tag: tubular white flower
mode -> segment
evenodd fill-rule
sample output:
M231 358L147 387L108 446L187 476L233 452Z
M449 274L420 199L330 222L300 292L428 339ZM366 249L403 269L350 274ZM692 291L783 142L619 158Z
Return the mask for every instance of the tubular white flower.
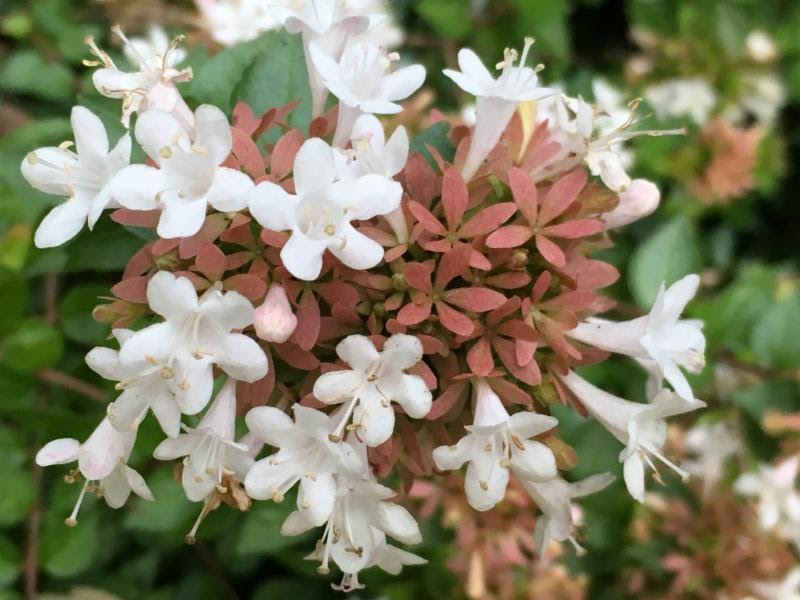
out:
M272 16L285 27L289 33L301 33L312 98L312 115L317 118L323 113L328 92L315 66L310 49L312 43L336 62L341 56L349 37L354 34L362 33L372 26L380 24L386 20L385 15L370 15L346 11L346 3L327 0L304 0L302 9L296 11L292 7L273 5L269 7Z
M432 395L421 377L404 373L422 359L423 351L421 342L414 336L403 334L395 334L386 341L382 352L378 352L369 338L361 335L349 335L336 346L337 353L352 369L324 373L314 383L314 395L325 404L345 403L345 410L340 422L331 434L334 440L341 438L352 414L353 424L347 427L357 429L360 437L369 446L378 446L390 438L394 430L395 418L391 402L399 403L409 417L422 418L431 410Z
M71 239L78 234L87 222L91 230L104 209L115 204L109 191L108 180L129 164L131 151L131 140L128 133L121 137L114 148L109 151L109 142L106 130L100 119L89 110L80 106L74 106L71 115L71 122L75 140L76 153L70 150L68 142L58 147L41 148L29 153L20 166L22 174L31 186L45 193L68 197L67 201L53 208L45 217L37 229L34 239L36 246L41 248L58 246Z
M255 317L254 326L258 337L263 340L275 343L283 343L287 341L297 327L298 320L292 309L283 286L278 283L273 283L269 288L263 304L255 310Z
M250 212L263 227L275 231L291 230L292 235L281 251L281 259L289 272L301 280L312 281L318 277L322 267L322 256L327 248L347 267L361 270L375 267L383 259L383 248L376 242L355 230L351 224L352 220L364 220L389 213L398 208L402 194L401 185L382 176L371 174L354 179L344 178L337 165L337 152L320 138L311 138L304 143L297 154L294 164L294 182L296 195L288 194L282 187L270 182L263 182L254 188L250 197Z
M685 400L668 390L662 390L651 403L638 403L625 400L601 390L572 371L566 375L560 378L593 417L625 446L618 457L624 466L624 477L627 488L632 497L641 502L644 498L645 482L645 464L651 467L658 477L658 471L650 457L653 456L675 471L685 480L689 474L660 454L667 437L666 417L687 413L705 406L704 402L697 400Z
M686 305L696 294L700 281L697 275L692 274L684 277L666 289L663 283L649 315L622 322L614 322L598 319L591 319L564 333L574 339L606 351L627 355L635 359L647 369L656 381L666 379L680 397L691 402L693 395L690 385L678 367L682 367L693 373L700 372L704 366L705 339L702 332L702 322L694 320L679 320L680 316Z
M775 467L765 464L760 465L756 473L745 473L738 478L734 485L734 490L743 496L756 497L758 502L757 507L759 522L762 528L766 530L790 530L800 525L800 495L796 488L797 475L800 468L800 455L788 458Z
M245 174L237 170L221 166L231 152L232 138L227 119L220 109L210 105L201 105L194 114L196 134L190 132L176 119L166 112L151 110L141 115L136 124L136 139L159 168L142 165L131 165L117 174L109 184L110 192L119 203L132 210L149 210L158 209L162 211L157 231L162 238L188 237L199 231L205 219L208 204L222 212L240 211L247 206L247 197L253 186L252 180Z
M263 0L195 0L201 13L203 26L210 34L213 40L222 45L228 47L255 39L262 33L279 27L280 23L271 15L268 4Z
M536 481L528 479L521 479L522 486L537 504L543 514L537 518L534 534L534 541L539 555L543 556L550 539L558 542L569 541L579 554L585 553L584 549L578 544L573 535L575 525L572 508L572 499L589 495L602 490L614 480L614 476L610 472L591 476L579 481L571 483L558 476L545 481Z
M143 37L129 38L123 47L123 52L130 63L135 67L156 69L164 65L168 67L175 67L187 58L187 52L182 48L174 47L171 40L160 25L150 25L147 30L147 35Z
M249 453L249 446L235 441L236 398L235 393L236 380L229 378L195 429L184 427L186 432L174 438L167 438L154 450L154 457L160 460L173 460L180 457L187 457L183 462L182 485L188 499L193 502L205 501L215 490L222 494L226 493L227 478L232 476L242 482L254 462Z
M701 126L706 123L717 102L717 93L706 80L699 78L680 78L671 79L649 86L644 92L644 97L654 110L659 119L688 116L696 125Z
M397 127L388 140L386 140L383 126L375 116L368 114L360 116L355 122L351 136L353 160L348 164L354 177L372 173L391 178L400 173L406 165L409 152L409 138L404 126ZM401 208L399 207L384 217L392 228L399 242L404 243L409 239L408 224Z
M458 56L458 61L461 71L447 69L443 71L445 75L454 81L460 88L476 97L476 120L469 152L463 168L463 176L467 181L473 177L488 154L494 148L511 119L520 102L537 100L553 93L550 89L540 87L535 69L524 66L531 46L533 42L533 38L526 38L522 55L516 67L517 52L511 49L505 50L504 61L497 65L502 71L498 78L494 79L476 54L470 49L460 49Z
M400 59L396 53L389 54L384 50L370 43L360 43L347 49L338 62L325 53L320 47L313 43L310 47L311 56L315 67L327 89L340 100L337 127L333 142L335 146L343 147L351 136L356 119L363 114L393 114L401 112L402 106L396 103L410 96L423 84L425 77L425 69L420 65L412 65L388 72L392 62Z
M298 482L297 509L304 519L314 526L321 525L329 519L334 507L336 492L335 474L350 473L357 475L368 467L349 444L330 441L331 418L319 411L295 403L293 407L295 421L277 408L265 406L253 408L246 414L246 422L252 434L265 443L279 448L278 452L255 463L245 478L246 491L253 499L271 499L277 502L282 501L286 493Z
M703 493L705 497L709 496L717 482L722 479L724 472L724 465L728 458L738 453L741 445L739 440L724 421L711 424L699 424L688 431L685 440L686 450L694 457L683 462L684 469L691 474L700 477L703 482Z
M185 52L174 54L183 37L175 37L163 51L157 54L144 54L141 50L142 46L141 42L135 44L127 38L119 27L113 27L113 31L124 42L126 54L139 70L132 72L126 72L119 69L106 52L100 49L90 37L86 41L92 52L101 62L84 61L89 66L103 66L93 73L93 82L100 94L110 98L122 99L122 123L129 128L131 114L153 108L164 109L163 100L165 87L175 91L171 95L172 111L177 118L191 117L191 113L174 85L191 80L193 74L191 68L179 70L173 67L185 56ZM155 49L151 44L147 51L151 52ZM151 98L150 93L155 90L155 95ZM192 123L183 123L188 127ZM153 101L160 106L153 106Z
M140 373L139 377L150 376L154 370L166 380L171 380L177 403L184 414L196 414L206 406L211 395L213 383L213 364L217 365L231 377L248 382L256 381L265 375L268 367L265 354L258 344L248 336L231 331L242 329L253 323L254 309L248 300L235 291L223 293L215 286L210 289L198 300L197 294L190 280L162 271L153 276L147 287L148 303L154 312L164 317L165 322L155 324L137 332L124 342L119 353L120 364L126 369Z
M87 491L93 491L103 498L108 506L115 509L123 506L132 492L148 501L154 499L143 478L133 469L126 464L136 440L136 431L121 432L114 428L107 419L103 419L94 431L82 445L76 439L64 438L51 441L38 451L35 462L41 467L78 461L78 472L86 479L70 517L66 519L67 526L77 526L77 516L84 497ZM75 481L75 474L70 474L66 480Z
M108 406L107 417L110 423L121 432L128 432L136 429L148 410L151 409L163 431L171 438L179 434L181 411L175 397L176 388L174 378L165 379L162 375L162 369L155 365L149 365L143 371L138 363L131 366L123 365L120 361L118 351L103 347L96 347L87 354L86 361L89 367L102 376L107 379L119 382L116 387L122 394ZM131 330L115 329L111 332L121 346L135 333Z
M530 439L554 427L558 423L555 418L525 411L509 416L501 401L484 380L479 380L476 387L477 398L473 425L467 427L468 432L456 445L437 447L432 454L438 470L455 470L468 463L465 481L465 490L468 502L477 511L488 511L504 498L511 470L522 481L548 481L557 475L555 458L551 450L540 442Z
M385 538L380 534L388 535L405 544L416 544L422 540L417 522L406 509L399 505L385 501L395 495L394 491L370 480L358 480L339 476L336 481L336 497L334 506L316 550L309 558L319 559L321 563L317 570L322 574L329 574L329 561L333 560L345 575L338 589L349 591L362 588L358 580L358 573L372 564L383 564L394 570L403 564L419 564L422 560L409 553L386 558ZM300 512L292 512L282 526L281 534L289 536L302 534L315 526Z

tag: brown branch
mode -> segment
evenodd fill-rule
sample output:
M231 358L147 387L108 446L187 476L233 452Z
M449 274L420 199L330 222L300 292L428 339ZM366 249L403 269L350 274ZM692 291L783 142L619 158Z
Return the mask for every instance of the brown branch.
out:
M104 390L66 373L53 369L44 369L38 372L38 379L43 382L61 386L85 397L98 402L107 402L107 395Z

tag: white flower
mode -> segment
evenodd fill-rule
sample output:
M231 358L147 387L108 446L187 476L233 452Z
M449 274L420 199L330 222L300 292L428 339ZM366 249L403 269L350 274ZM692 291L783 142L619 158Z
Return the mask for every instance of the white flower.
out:
M551 450L540 442L530 439L554 427L557 423L556 418L525 411L509 416L501 401L484 380L479 380L476 391L477 398L473 425L467 427L468 432L455 446L440 446L433 451L433 458L438 470L456 470L468 461L465 483L466 499L475 510L488 511L504 498L510 470L522 481L547 481L557 475L555 458Z
M58 147L41 148L29 153L21 164L21 172L30 185L43 192L60 196L68 196L68 200L52 209L37 228L34 239L36 246L41 248L58 246L77 235L86 223L92 228L102 211L110 205L114 204L107 185L112 176L129 164L131 151L131 138L126 133L110 152L107 133L100 119L89 110L80 106L74 106L71 115L71 122L75 140L76 152L69 150L69 144L65 143Z
M787 572L783 579L775 581L764 581L754 582L750 584L750 588L758 594L761 600L800 600L800 567L794 567Z
M178 120L166 112L151 110L139 116L135 131L137 141L159 168L143 165L131 165L116 175L110 184L110 192L118 202L130 210L162 210L157 231L161 238L188 237L198 232L205 220L208 205L221 212L235 212L246 208L248 194L253 188L252 180L245 174L237 170L221 166L231 152L232 138L227 118L217 107L202 104L194 114L196 134L192 135Z
M349 591L363 587L358 581L358 573L362 570L384 558L384 565L396 570L398 557L400 564L416 564L406 552L387 561L381 554L385 552L385 540L380 533L390 536L405 544L416 544L422 540L418 525L408 511L400 505L385 501L395 495L392 490L372 481L360 480L338 477L335 504L316 550L311 556L321 561L318 571L323 574L329 573L329 561L333 560L344 574L340 590ZM293 512L285 521L281 530L282 535L292 536L304 533L314 526L299 512Z
M71 515L65 522L70 526L75 526L77 522L77 515L86 492L93 491L103 498L109 507L119 508L126 502L131 492L147 500L154 499L142 476L126 464L136 440L136 431L121 432L114 428L107 419L103 419L87 440L82 445L75 439L65 438L54 440L45 445L36 455L36 463L41 467L78 461L78 471L86 480ZM75 481L75 473L67 477L67 481Z
M343 8L346 15L351 16L362 16L369 15L370 21L370 27L364 32L350 36L349 44L365 41L372 43L380 47L391 49L398 47L404 42L405 35L402 29L396 22L393 16L393 10L392 3L384 0L347 0Z
M614 87L605 80L600 78L596 78L592 80L592 90L595 106L598 112L595 121L595 127L601 134L605 134L615 130L623 126L630 117L630 110L624 101L622 95L619 90Z
M136 332L124 342L118 355L121 366L144 377L156 371L166 380L172 380L177 403L184 414L196 414L206 406L211 395L213 383L213 365L217 365L230 376L239 380L251 382L261 378L267 373L267 361L263 350L248 336L231 331L242 329L253 323L254 309L248 300L235 291L223 293L215 286L210 289L198 300L197 294L190 280L164 271L155 274L148 284L147 297L151 309L166 320Z
M446 69L444 73L465 91L476 96L476 122L468 155L463 168L464 179L468 180L472 178L485 158L497 143L517 108L518 103L540 99L552 93L549 89L540 87L535 69L524 66L533 40L527 37L519 63L516 67L517 52L507 48L503 62L497 66L503 70L498 78L494 79L476 54L470 49L461 49L458 54L458 61L461 71Z
M420 65L413 65L400 68L390 73L388 71L393 61L400 60L396 53L389 54L383 49L368 43L360 43L345 50L338 63L313 42L309 48L314 65L326 88L340 100L337 127L333 142L335 146L343 146L350 137L356 119L362 114L394 114L402 111L402 106L396 103L412 95L423 84L425 77L425 69Z
M761 527L766 530L780 530L787 526L787 531L800 522L800 494L797 490L796 482L800 460L800 455L785 460L776 466L760 465L757 473L745 473L738 478L734 485L735 491L741 495L754 497L758 499L757 511Z
M634 179L625 191L618 193L618 205L612 210L601 215L607 229L614 229L624 226L641 219L651 214L658 208L660 201L660 192L655 184L645 179Z
M290 230L292 235L281 251L281 258L288 271L297 278L310 281L318 277L322 267L322 256L327 248L343 263L350 268L362 270L376 266L383 259L383 248L376 242L355 230L350 221L363 220L390 213L398 207L402 194L401 184L371 173L354 180L343 180L337 166L337 152L320 138L311 138L303 144L296 156L294 164L294 182L296 195L288 194L282 187L270 182L262 182L252 192L250 202L251 215L265 228L276 231Z
M123 46L123 52L130 63L135 67L156 69L162 67L162 62L168 67L175 67L188 56L184 49L175 47L163 28L158 25L152 25L148 28L146 37L132 38Z
M698 275L687 275L666 289L663 283L649 315L622 322L614 322L597 319L591 319L566 332L572 338L600 349L633 357L649 371L656 382L666 379L680 397L690 402L693 397L691 388L679 366L695 374L704 368L705 339L702 332L702 322L693 320L679 320L680 316L686 305L696 294L700 281Z
M323 83L311 57L310 47L313 42L323 52L337 62L341 56L349 37L354 34L362 33L372 26L382 23L386 19L385 15L352 14L346 10L347 2L324 0L304 0L302 9L297 10L292 7L273 5L269 7L273 17L291 33L301 33L312 96L312 113L314 117L322 116L328 91Z
M654 110L659 119L663 120L673 117L682 117L687 116L698 126L704 125L707 121L717 102L717 93L706 80L698 78L684 78L680 79L671 79L649 86L644 92L644 97Z
M702 478L704 496L708 497L717 482L722 479L724 466L727 459L739 451L740 443L725 422L719 422L711 424L699 424L688 431L685 440L686 447L689 453L695 457L690 460L684 461L683 466L687 472Z
M604 473L589 477L573 483L568 482L559 476L543 481L536 481L529 479L521 479L522 486L538 505L543 514L537 518L534 534L534 540L538 553L542 557L550 540L561 542L568 540L572 543L578 553L583 553L583 549L579 545L572 534L575 524L572 507L572 499L589 495L602 490L614 480L614 476L609 473Z
M204 28L208 30L213 40L224 46L229 47L254 39L264 32L277 28L281 24L271 15L267 0L195 0L202 15Z
M778 49L774 41L768 33L762 30L753 30L747 36L745 42L745 46L748 56L754 61L758 63L768 63L774 61L778 55Z
M733 114L737 121L744 121L748 115L752 115L758 122L768 125L774 122L778 116L782 107L787 103L788 93L786 87L781 77L774 73L746 73L741 76L743 87L739 110Z
M297 327L298 320L292 309L283 286L277 282L270 285L263 304L255 310L254 326L258 337L263 340L275 343L283 343L287 341Z
M253 435L267 444L280 448L278 452L255 463L245 479L246 492L254 499L271 499L277 502L282 501L286 493L298 482L297 509L311 525L320 525L329 519L334 506L336 491L335 475L340 472L357 474L368 467L349 444L335 442L330 439L331 418L320 411L297 404L293 407L295 421L277 408L264 406L251 409L246 416L247 425Z
M351 136L353 160L348 163L350 174L356 177L372 173L391 178L400 173L406 165L409 152L409 138L404 126L398 126L387 141L382 124L376 117L370 114L360 116L355 122ZM384 216L391 227L400 243L406 243L409 238L408 224L402 209L400 206L390 213Z
M687 478L688 474L661 454L667 435L666 418L691 411L706 406L700 400L685 400L668 390L662 390L651 403L639 403L628 401L608 393L594 386L571 370L567 375L560 378L563 382L592 416L625 446L619 457L623 465L625 483L631 496L641 502L644 498L644 484L645 464L649 465L657 475L657 470L650 457L655 457L674 470L683 478Z
M125 35L119 27L111 28L124 42L127 54L138 69L134 72L126 72L119 69L106 52L100 49L90 37L87 42L92 52L101 62L85 61L88 66L103 66L93 73L93 82L98 91L106 97L123 99L121 122L128 128L131 114L153 108L170 111L164 106L165 88L169 88L173 93L167 94L176 115L185 115L188 110L174 84L188 81L193 77L191 68L178 70L173 67L186 55L171 56L183 38L178 36L159 54L146 55L140 52L141 44L135 45ZM152 106L154 101L159 106ZM151 97L151 91L156 93Z
M226 493L231 477L242 482L254 462L248 452L248 445L235 442L236 397L235 392L236 380L229 378L195 429L185 427L186 432L175 437L166 439L154 450L154 457L160 460L173 460L180 457L184 457L181 482L187 497L192 502L205 501L216 490L222 494Z
M403 334L395 334L386 341L382 352L378 352L370 339L361 335L349 335L336 346L337 355L350 366L351 370L332 371L321 375L314 384L314 395L325 404L347 403L340 423L331 435L339 439L352 414L353 427L368 446L378 446L391 437L395 422L394 411L390 403L395 402L401 405L409 417L422 419L430 410L433 396L420 376L406 374L405 370L414 366L422 359L423 351L421 342L414 336Z
M163 431L171 438L179 434L181 411L175 396L177 389L173 378L163 378L162 369L154 365L150 365L142 371L140 364L125 365L120 362L118 351L103 347L96 347L87 354L86 359L88 366L106 379L118 381L116 388L122 392L118 398L110 404L107 410L107 417L110 423L122 433L137 429L140 421L146 414L147 410L151 408ZM121 346L135 333L131 330L115 329L111 332Z

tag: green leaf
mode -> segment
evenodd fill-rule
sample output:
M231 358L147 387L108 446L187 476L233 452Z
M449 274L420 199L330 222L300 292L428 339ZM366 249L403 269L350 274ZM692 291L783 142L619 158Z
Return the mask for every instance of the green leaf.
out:
M755 324L752 337L752 347L759 362L771 367L780 368L795 368L800 366L800 335L798 335L798 324L800 324L800 297L795 293L778 302L770 305L759 321Z
M237 555L244 556L266 554L273 554L298 543L298 538L289 538L279 534L281 525L293 508L292 503L287 501L279 504L268 502L256 503L246 515L235 547Z
M0 363L4 366L15 371L23 373L31 373L44 368L53 366L61 357L63 350L63 340L60 332L51 325L37 320L31 319L21 323L17 331L5 338L0 344Z
M662 281L668 286L687 274L698 271L701 265L701 259L698 239L692 224L684 217L678 217L660 227L635 251L631 261L629 276L629 285L633 296L640 306L649 307L655 299Z
M21 556L18 547L10 540L4 536L0 536L0 586L4 587L9 585L14 582L20 572L21 562Z
M427 146L434 148L445 160L451 162L453 159L455 151L450 141L448 136L450 128L448 124L444 122L440 122L433 125L416 136L412 141L410 145L410 152L414 152L422 154L431 166L435 168L436 164Z
M92 311L99 302L99 297L110 295L107 286L96 284L87 284L71 288L64 296L59 306L59 312L62 323L62 328L65 336L73 341L90 346L102 345L109 332L107 325L95 321L92 316Z
M128 506L128 514L124 523L127 529L148 533L170 532L177 534L183 529L191 518L192 514L200 510L201 504L194 505L187 500L180 484L174 480L169 470L160 470L147 482L155 498L155 502L137 498L133 498ZM183 540L182 534L177 539Z
M3 492L0 496L0 527L15 525L24 521L33 502L34 496L34 483L29 467L26 465L19 468L7 468L0 469L0 478L3 482Z
M0 285L0 336L8 334L16 328L27 304L29 296L29 292L28 287L25 282L20 279L14 277Z
M311 105L308 78L301 37L283 32L272 32L262 37L262 45L251 64L247 68L233 94L233 105L240 100L246 102L258 116L270 108L277 108L296 100L301 100L300 105L294 109L288 120L291 125L302 130L306 130L311 119Z
M49 510L44 524L40 552L40 561L45 571L52 576L65 579L73 577L89 569L94 564L96 555L100 547L97 514L90 511L88 507L84 507L76 527L70 527L65 524L63 514ZM102 508L94 503L98 510Z
M7 91L36 97L52 101L69 101L73 95L71 71L61 63L47 63L36 51L24 50L12 54L0 72L0 87Z
M467 35L472 29L472 22L470 18L470 0L420 0L414 8L427 24L439 35L449 38L461 38Z

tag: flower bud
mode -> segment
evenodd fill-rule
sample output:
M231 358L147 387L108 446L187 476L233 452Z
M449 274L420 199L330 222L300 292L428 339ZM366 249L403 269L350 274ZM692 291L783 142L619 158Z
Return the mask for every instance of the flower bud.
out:
M283 343L291 336L297 326L297 318L293 312L284 289L280 284L273 284L269 289L263 304L255 310L255 317L254 326L258 337L263 340L276 343Z
M635 179L626 191L619 193L619 204L611 211L603 215L603 219L606 225L606 229L613 229L626 225L650 215L658 207L660 200L660 193L658 189L652 182L642 179Z

